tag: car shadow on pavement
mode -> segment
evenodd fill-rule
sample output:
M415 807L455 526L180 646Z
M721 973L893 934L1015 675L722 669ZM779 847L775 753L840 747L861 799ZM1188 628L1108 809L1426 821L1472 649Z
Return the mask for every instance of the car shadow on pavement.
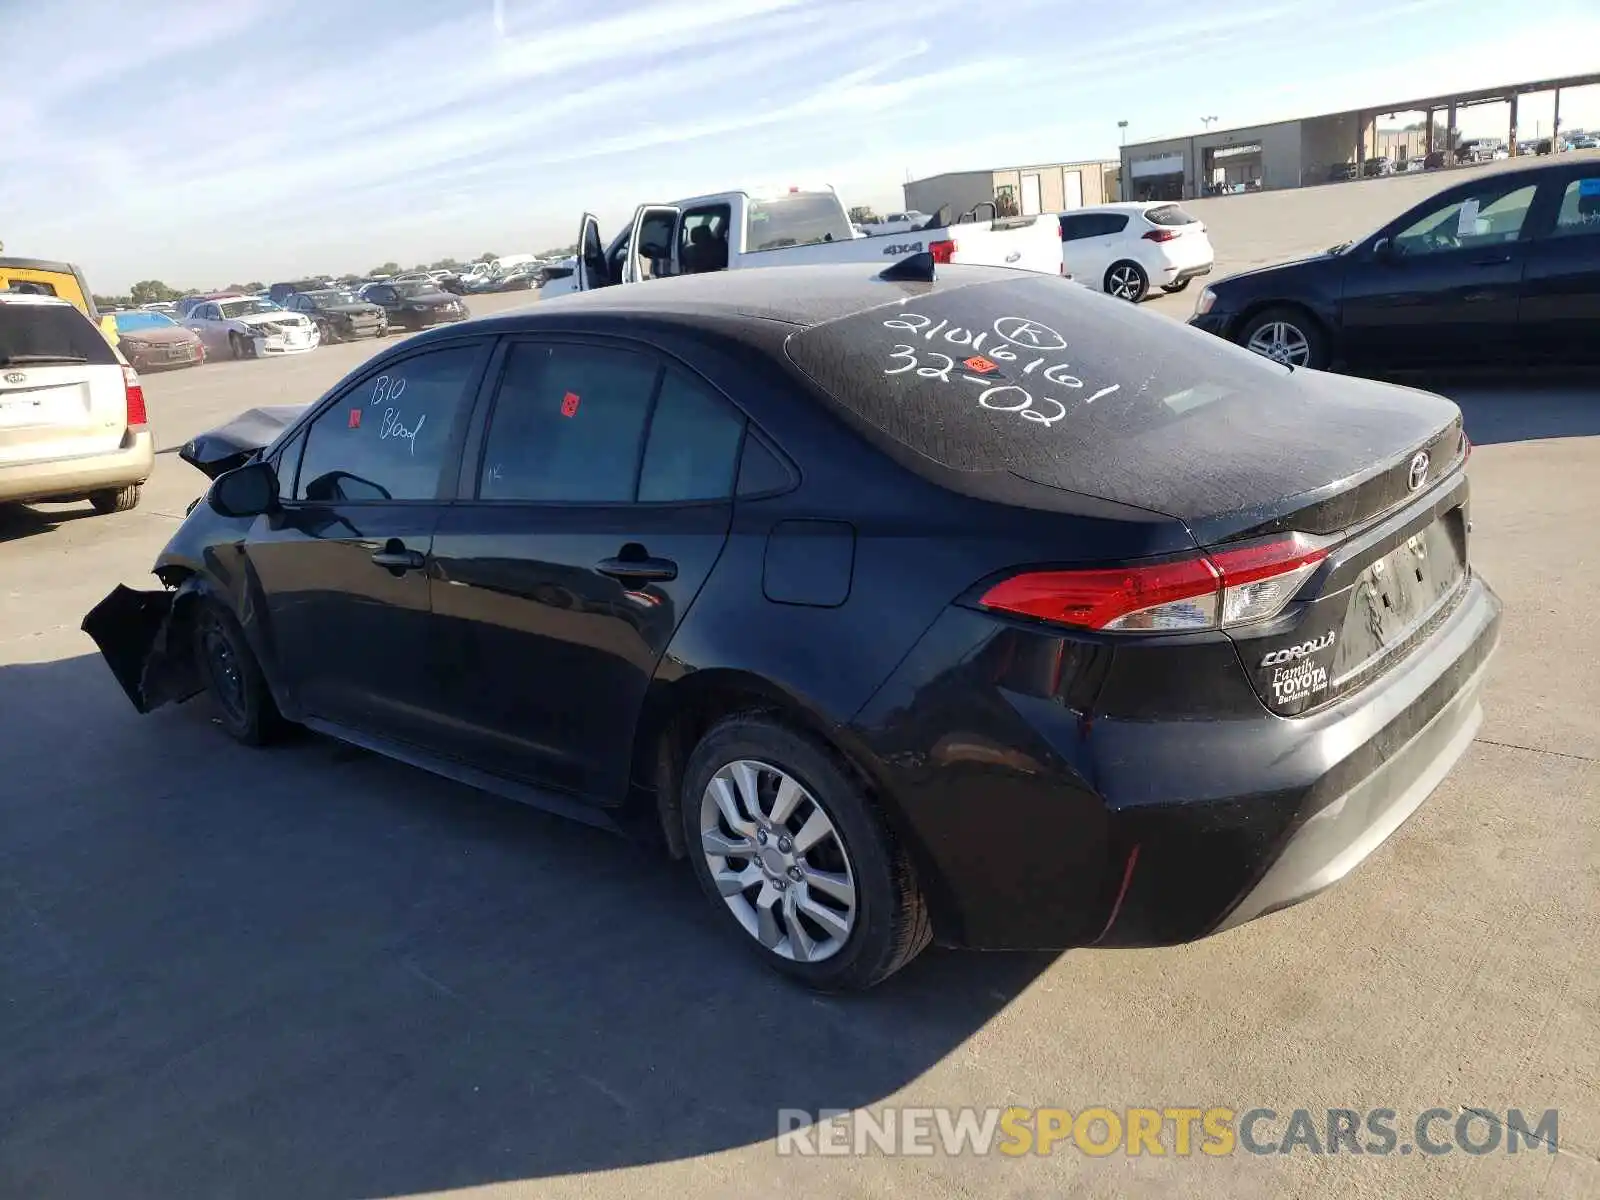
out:
M1399 378L1395 380L1441 393L1455 401L1462 408L1466 433L1475 446L1510 442L1600 435L1600 372L1543 374L1525 372L1513 375L1470 375Z
M0 1047L0 1190L12 1195L345 1197L403 1194L681 1159L773 1137L779 1108L849 1108L881 1101L948 1056L1054 961L1051 955L957 955L933 950L870 995L815 996L771 974L721 928L687 870L626 842L309 735L272 750L246 750L214 728L203 700L140 718L94 654L54 662L0 666L0 728L5 729L6 817L0 824Z
M97 514L87 501L73 503L53 503L45 505L27 505L19 503L0 502L0 543L27 538L52 531L60 525Z

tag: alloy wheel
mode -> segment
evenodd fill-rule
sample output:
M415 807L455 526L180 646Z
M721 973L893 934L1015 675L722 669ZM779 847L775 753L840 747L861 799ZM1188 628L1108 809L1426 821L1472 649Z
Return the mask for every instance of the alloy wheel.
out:
M1300 367L1309 365L1311 353L1311 344L1305 333L1295 325L1284 321L1272 321L1264 324L1254 331L1246 343L1247 349L1281 364Z
M1136 268L1129 264L1113 269L1109 276L1110 294L1117 298L1129 301L1136 301L1143 292L1143 283Z
M736 760L719 769L705 788L700 808L700 843L712 880L727 906L747 932L775 955L798 962L821 962L839 952L849 939L859 913L855 873L842 837L830 815L801 783L776 766L751 760Z

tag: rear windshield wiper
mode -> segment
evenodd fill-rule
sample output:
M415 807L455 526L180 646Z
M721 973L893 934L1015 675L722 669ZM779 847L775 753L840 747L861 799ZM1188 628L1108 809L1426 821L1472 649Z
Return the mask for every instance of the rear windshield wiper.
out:
M43 354L13 354L0 356L0 365L35 364L86 364L89 360L85 356L71 355Z

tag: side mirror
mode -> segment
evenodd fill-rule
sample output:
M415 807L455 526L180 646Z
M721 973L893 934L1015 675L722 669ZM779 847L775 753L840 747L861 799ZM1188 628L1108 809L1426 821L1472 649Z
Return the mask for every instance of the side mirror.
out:
M208 495L208 501L213 510L225 517L236 518L254 517L277 510L279 483L273 467L265 461L257 461L241 466L218 477L213 484Z
M1373 244L1372 253L1375 261L1391 264L1398 260L1398 256L1392 242L1388 237L1381 237Z

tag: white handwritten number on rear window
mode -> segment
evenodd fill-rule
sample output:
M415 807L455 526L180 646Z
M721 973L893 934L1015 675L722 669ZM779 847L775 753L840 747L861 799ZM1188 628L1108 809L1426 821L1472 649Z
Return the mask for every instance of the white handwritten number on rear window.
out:
M942 334L942 343L970 351L959 362L951 353L904 344L896 345L884 374L891 376L915 371L918 376L952 383L952 373L964 367L959 379L979 386L978 404L987 410L1012 413L1046 427L1060 421L1069 412L1067 402L1045 395L1036 396L1027 388L992 375L1004 364L1026 364L1012 367L1023 375L1080 393L1086 386L1082 379L1072 374L1069 362L1047 363L1046 353L1065 351L1067 342L1055 329L1021 317L1000 317L991 325L995 340L986 348L990 330L976 332L914 313L904 313L883 322L884 327L917 335L924 342L934 343ZM1098 390L1080 401L1086 406L1121 390L1117 383Z

